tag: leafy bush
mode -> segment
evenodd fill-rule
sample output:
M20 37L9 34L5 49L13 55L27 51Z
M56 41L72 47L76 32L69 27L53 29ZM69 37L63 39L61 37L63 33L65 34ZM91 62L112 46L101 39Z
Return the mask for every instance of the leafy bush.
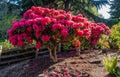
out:
M14 47L13 46L8 40L4 40L6 41L0 42L0 43L3 47L3 49L1 50L6 51L10 49Z
M48 8L37 7L33 6L33 7L25 12L23 18L18 21L13 21L12 24L12 28L8 30L9 38L10 43L15 46L20 46L20 47L24 46L33 42L32 40L35 40L36 42L36 48L39 49L44 45L49 49L51 58L54 59L52 58L56 57L56 49L59 43L64 43L69 42L71 41L73 46L76 48L80 47L81 43L84 39L85 38L90 42L92 46L96 44L100 38L102 34L109 34L110 30L104 23L95 23L88 21L88 19L84 17L83 16L82 14L76 15L78 16L73 15L69 12L66 12L63 10L48 9ZM85 40L84 42L86 42Z
M17 20L21 17L18 17L13 15L9 14L5 16L0 22L0 31L4 32L8 30L10 27L11 29L12 24L11 26L11 22L14 20Z
M102 49L106 49L110 48L109 43L109 36L105 35L102 35L98 42L98 44L94 47Z
M110 38L109 39L109 43L111 48L116 48L120 49L120 23L119 23L115 25L111 28Z
M108 55L104 57L103 56L103 60L102 63L107 71L111 74L115 74L114 73L116 69L118 59L118 55L114 56L116 57L110 57L112 56Z
M116 70L114 73L116 77L120 77L120 71Z
M72 45L71 42L66 42L68 43L65 43L61 46L63 46L63 50L66 51L68 51Z
M11 26L11 22L14 20L18 20L20 17L15 16L11 14L6 15L1 21L0 19L0 42L1 42L8 38L7 30L10 28L11 28L12 24Z

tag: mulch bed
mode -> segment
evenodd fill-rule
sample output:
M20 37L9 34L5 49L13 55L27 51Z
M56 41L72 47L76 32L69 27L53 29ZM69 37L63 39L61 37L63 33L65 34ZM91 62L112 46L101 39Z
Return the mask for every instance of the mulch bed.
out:
M109 76L108 72L104 69L104 68L101 62L103 55L106 55L99 50L84 50L86 51L82 51L80 56L76 56L75 51L64 52L58 55L58 60L60 60L56 63L53 63L49 57L39 57L38 59L34 59L30 60L25 64L21 66L17 66L12 69L10 69L4 77L116 77L111 75ZM120 61L119 61L117 66L120 67ZM110 52L108 53L112 53L114 52Z

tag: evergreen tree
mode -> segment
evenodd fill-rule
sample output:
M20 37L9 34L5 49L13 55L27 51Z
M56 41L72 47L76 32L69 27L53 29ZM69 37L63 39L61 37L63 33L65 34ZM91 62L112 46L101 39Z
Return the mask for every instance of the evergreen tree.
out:
M111 1L111 9L110 13L112 18L119 18L120 16L120 0L115 0Z
M23 11L23 12L30 8L34 5L35 6L39 6L51 8L60 9L64 9L66 11L70 11L74 14L82 13L82 14L90 19L95 20L96 20L96 16L98 16L98 11L96 11L100 8L101 8L102 5L105 5L109 3L108 0L21 0L21 4Z

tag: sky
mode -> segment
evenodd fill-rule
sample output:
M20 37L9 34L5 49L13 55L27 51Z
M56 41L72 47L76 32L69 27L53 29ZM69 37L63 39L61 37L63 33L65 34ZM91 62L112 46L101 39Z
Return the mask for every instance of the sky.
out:
M102 7L99 11L98 9L99 14L101 14L105 19L110 18L110 14L108 13L110 10L110 6L108 5L104 6L102 6Z

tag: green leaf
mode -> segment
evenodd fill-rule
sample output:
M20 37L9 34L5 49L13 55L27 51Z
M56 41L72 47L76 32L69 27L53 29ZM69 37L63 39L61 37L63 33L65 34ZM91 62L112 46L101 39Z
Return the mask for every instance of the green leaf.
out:
M108 55L104 57L103 56L103 61L102 62L105 68L109 73L113 74L115 69L116 69L116 67L118 59L118 55L114 56L116 57L110 57L112 56Z

